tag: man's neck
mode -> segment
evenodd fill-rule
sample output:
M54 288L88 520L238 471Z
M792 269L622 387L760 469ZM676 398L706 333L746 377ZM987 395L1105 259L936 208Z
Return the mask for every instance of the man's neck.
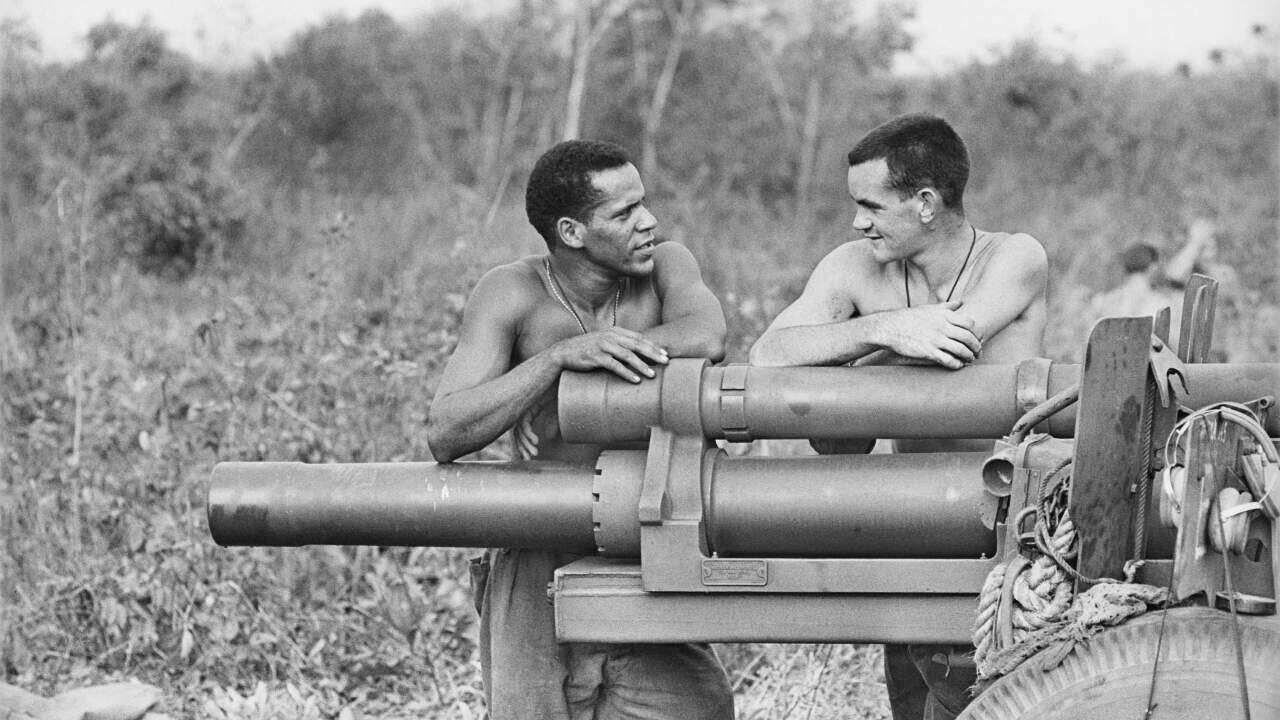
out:
M584 253L564 251L549 254L550 265L554 280L568 301L579 307L584 307L593 311L612 303L617 294L621 277L591 261Z
M962 265L969 254L977 233L961 214L938 219L931 231L932 238L926 248L907 260L913 271L923 276L932 294L954 282L963 269Z

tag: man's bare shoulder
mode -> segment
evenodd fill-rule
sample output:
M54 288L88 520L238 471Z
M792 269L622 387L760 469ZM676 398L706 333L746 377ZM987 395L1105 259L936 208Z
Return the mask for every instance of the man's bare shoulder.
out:
M801 297L783 313L789 319L806 318L795 325L844 319L868 312L868 308L879 305L878 297L885 266L877 262L867 240L855 240L837 246L821 259L810 274Z
M869 283L875 285L886 271L886 266L877 261L868 240L862 239L843 243L832 250L820 260L810 277L810 286L830 292L836 292L855 300L854 296L867 290Z
M505 315L517 315L533 306L542 296L541 266L542 262L540 256L529 256L512 262L496 266L485 272L477 283L468 302L468 310L481 306L488 311L500 311Z
M698 269L698 264L692 252L684 245L674 241L668 240L658 243L653 249L654 273L660 278L665 275L674 275Z
M1043 264L1047 258L1043 245L1036 238L1026 233L987 232L989 240L988 245L991 256L1019 260L1032 264Z
M693 289L705 289L700 267L693 253L682 244L672 241L664 241L655 246L653 253L653 272L646 278L634 278L631 282L638 282L640 287L651 286L661 295L674 291L681 292Z
M819 265L824 271L837 273L845 277L859 278L872 274L880 274L883 266L876 260L869 239L860 239L843 243L832 250L823 258Z
M1015 283L1020 286L1044 288L1047 281L1047 255L1041 243L1031 235L1024 233L984 232L980 236L980 248L974 258L975 280L978 284L994 282L1001 283Z
M495 290L503 290L512 295L523 293L538 293L542 284L541 276L543 265L542 256L529 256L491 268L483 274L476 286L491 286Z
M883 271L883 267L878 264L868 241L855 240L842 243L827 253L809 275L809 282L805 284L805 294L815 298L825 296L827 300L836 299L856 305L856 294Z
M680 243L672 240L663 240L654 247L654 256L656 260L665 261L694 261L692 253L687 247Z

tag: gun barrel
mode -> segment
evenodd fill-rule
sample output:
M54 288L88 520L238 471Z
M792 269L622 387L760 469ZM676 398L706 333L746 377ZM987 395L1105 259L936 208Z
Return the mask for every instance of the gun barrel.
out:
M541 548L622 557L640 556L639 496L646 477L644 451L607 451L596 469L556 462L323 464L229 462L215 467L208 502L209 527L214 540L221 545L290 546L312 544ZM707 452L704 506L709 547L724 556L895 557L976 557L993 549L994 535L989 526L996 500L983 491L979 472L985 453L941 453L898 455L849 455L791 458L734 458L714 449Z
M739 365L707 366L704 361L675 359L653 380L632 384L605 372L563 374L559 386L559 418L563 436L570 442L612 443L645 440L652 425L683 433L736 441L764 438L997 438L1005 435L1028 408L1080 381L1082 366L1037 360L1013 365L974 365L955 371L931 367L816 367L770 368ZM1225 400L1248 401L1280 393L1280 364L1275 363L1185 364L1188 396L1178 400L1191 408ZM1041 427L1057 438L1074 437L1077 407L1073 404L1048 418ZM1280 413L1271 412L1267 418L1268 432L1280 436Z
M221 545L291 546L313 544L479 547L554 547L571 551L594 552L591 500L593 468L554 462L308 464L293 462L224 462L214 468L208 498L208 522L214 541Z
M729 457L719 452L713 473L708 522L711 546L723 556L746 556L932 558L973 558L994 553L996 536L992 529L998 501L982 489L980 469L988 453L939 453L807 456L781 461L777 458Z

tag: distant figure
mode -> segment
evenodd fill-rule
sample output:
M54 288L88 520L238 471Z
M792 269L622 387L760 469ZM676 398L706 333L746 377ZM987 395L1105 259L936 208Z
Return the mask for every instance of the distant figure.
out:
M1175 328L1177 324L1180 299L1175 291L1164 283L1164 276L1158 262L1158 251L1151 244L1137 243L1127 247L1120 255L1120 261L1124 271L1124 277L1116 288L1095 297L1091 303L1091 316L1096 320L1106 317L1124 317L1153 316L1166 306L1172 308L1172 324L1170 338L1176 338Z
M1188 225L1186 243L1180 251L1172 258L1164 269L1165 277L1177 288L1183 288L1192 274L1202 274L1214 278L1222 287L1235 286L1237 277L1235 269L1218 258L1217 226L1210 218L1203 216L1195 216Z
M1165 267L1165 275L1172 286L1181 294L1192 274L1205 275L1217 281L1215 336L1211 343L1210 359L1215 362L1226 362L1229 356L1244 351L1248 356L1261 349L1262 357L1272 357L1265 348L1277 345L1275 325L1259 318L1265 315L1276 313L1274 307L1268 307L1255 292L1242 284L1236 269L1219 258L1218 229L1214 220L1203 214L1196 214L1188 223L1186 244ZM1261 336L1270 336L1270 342Z
M1125 274L1117 287L1093 298L1090 315L1095 321L1105 317L1131 317L1147 315L1153 316L1166 306L1171 309L1170 342L1178 342L1183 292L1192 274L1202 274L1213 278L1220 283L1218 310L1219 320L1231 316L1234 306L1233 293L1237 292L1237 274L1233 268L1218 259L1215 224L1211 219L1198 214L1188 224L1186 242L1174 257L1161 267L1157 249L1148 243L1136 243L1126 248L1119 258Z

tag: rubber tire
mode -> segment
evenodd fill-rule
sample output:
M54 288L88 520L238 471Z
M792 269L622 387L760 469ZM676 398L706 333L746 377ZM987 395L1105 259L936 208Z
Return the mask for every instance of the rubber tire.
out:
M1162 615L1159 610L1094 636L1077 646L1058 668L1042 672L1035 656L974 699L958 720L1075 720L1121 718L1141 720L1145 715ZM1196 607L1168 610L1155 691L1156 708L1151 720L1193 720L1243 717L1232 618L1228 612ZM1240 623L1251 715L1256 720L1280 718L1280 616L1241 616Z

